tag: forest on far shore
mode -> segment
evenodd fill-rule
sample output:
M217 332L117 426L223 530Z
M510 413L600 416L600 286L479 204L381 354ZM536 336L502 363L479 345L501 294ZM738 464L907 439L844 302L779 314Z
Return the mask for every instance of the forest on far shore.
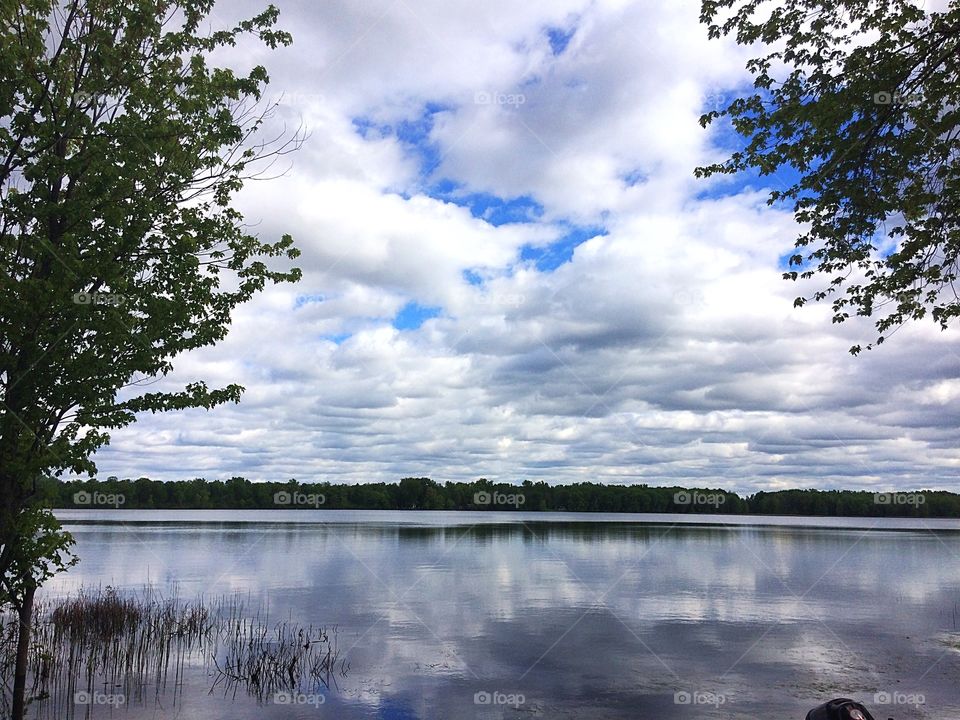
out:
M148 478L122 479L112 476L104 480L59 480L47 477L37 485L40 503L51 508L105 507L123 509L297 509L476 510L665 513L701 513L826 516L960 518L960 495L945 491L875 492L865 491L798 489L740 495L720 489L605 484L589 482L559 485L528 481L519 484L493 483L483 478L473 482L446 482L442 484L427 478L403 478L397 483L346 484L283 482L253 482L238 476L225 481L197 479L178 481L156 481Z

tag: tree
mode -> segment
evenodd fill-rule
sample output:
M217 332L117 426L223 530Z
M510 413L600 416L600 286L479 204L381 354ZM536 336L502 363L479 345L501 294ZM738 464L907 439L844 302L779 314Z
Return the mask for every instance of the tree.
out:
M268 75L261 65L244 74L210 65L210 56L250 35L272 48L292 42L288 34L274 28L279 14L273 6L232 28L206 32L213 0L33 0L0 7L0 378L0 577L9 574L24 542L21 517L44 474L95 472L91 454L109 440L109 430L133 423L137 413L213 406L238 399L243 389L236 384L211 389L200 379L180 389L141 391L170 372L176 355L215 343L226 335L233 309L272 282L296 281L298 269L270 269L268 258L294 259L298 254L288 234L271 244L249 233L230 202L245 180L262 174L266 163L296 148L303 139L299 132L269 141L257 140L270 111L259 103Z
M401 479L397 488L397 508L402 509L436 509L429 505L427 498L436 496L429 494L431 490L436 491L438 487L435 481L428 478L418 478L408 477Z
M753 169L766 176L788 167L800 174L796 183L770 193L769 202L791 202L797 220L804 225L784 277L793 281L821 276L821 286L809 297L797 297L795 305L830 299L834 322L845 322L852 315L873 318L880 342L905 323L928 316L944 330L960 313L956 284L960 244L960 2L953 0L945 12L927 11L915 0L776 0L702 0L701 18L713 38L734 34L739 44L763 43L769 52L748 62L756 91L700 118L703 126L726 117L747 143L725 161L696 169L698 177Z
M73 537L61 528L59 523L49 511L34 507L24 509L18 516L16 531L19 539L11 555L10 563L7 570L0 579L0 606L11 605L18 616L18 629L12 698L11 716L16 719L23 718L27 702L25 696L30 637L35 592L46 580L76 564L79 559L72 553Z

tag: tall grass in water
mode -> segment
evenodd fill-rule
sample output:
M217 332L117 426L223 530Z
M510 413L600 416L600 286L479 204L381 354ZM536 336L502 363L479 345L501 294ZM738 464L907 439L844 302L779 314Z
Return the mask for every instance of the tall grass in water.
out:
M73 597L37 602L30 657L28 693L32 699L30 715L37 718L69 718L86 713L87 707L76 703L77 694L89 696L97 692L123 698L122 704L145 702L148 692L176 703L189 667L214 690L236 693L240 689L261 701L278 690L312 691L331 687L337 673L345 674L347 667L336 646L336 637L322 628L299 625L291 621L272 624L262 607L248 614L241 596L184 601L175 594L166 597L150 587L139 593L122 594L109 587L95 590L81 590ZM11 612L3 615L0 638L0 710L8 714L18 620Z
M269 695L282 690L314 691L336 687L336 675L345 676L350 665L340 657L335 627L331 635L325 628L311 625L303 626L291 620L271 624L265 612L259 608L251 614L245 614L243 605L234 597L220 604L217 615L218 627L209 656L215 670L212 691L221 687L225 693L235 692L240 688L262 700Z

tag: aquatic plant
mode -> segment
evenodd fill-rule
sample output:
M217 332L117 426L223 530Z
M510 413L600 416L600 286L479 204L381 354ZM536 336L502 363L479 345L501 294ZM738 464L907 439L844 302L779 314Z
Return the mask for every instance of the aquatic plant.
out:
M349 669L337 646L336 631L311 625L303 626L291 620L272 623L262 605L249 612L244 598L238 595L183 601L176 592L166 596L150 586L139 592L123 592L109 586L93 590L83 589L68 597L38 601L34 616L27 693L36 718L70 718L83 709L83 700L96 695L119 703L142 702L150 691L159 696L169 692L174 703L183 690L186 669L191 667L210 684L210 692L221 690L226 694L240 690L262 702L278 691L314 691L335 686L337 674L344 675ZM6 689L12 676L17 634L17 616L7 612L0 623L0 705L5 715L11 702Z

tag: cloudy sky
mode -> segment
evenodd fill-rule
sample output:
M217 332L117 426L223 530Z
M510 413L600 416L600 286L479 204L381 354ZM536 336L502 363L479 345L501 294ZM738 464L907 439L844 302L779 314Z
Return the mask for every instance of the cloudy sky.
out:
M870 322L831 325L829 307L791 307L801 288L779 277L797 231L790 212L765 205L766 193L780 178L697 181L693 168L722 157L734 139L721 128L701 129L697 118L745 86L747 49L706 38L695 1L552 0L523 2L448 3L441 0L279 0L282 26L294 34L294 45L271 53L253 44L239 47L228 61L239 67L262 62L272 74L268 98L279 102L274 123L304 124L311 134L282 178L245 187L237 203L265 240L289 231L302 251L303 281L270 289L238 312L230 336L220 346L180 358L173 381L241 382L247 389L241 405L142 418L97 455L100 474L168 479L241 475L258 480L361 482L425 475L441 481L467 479L711 485L746 491L792 487L960 488L958 334L924 326L904 328L881 348L854 359L846 349L875 338ZM227 25L261 5L247 0L218 5L212 26Z

